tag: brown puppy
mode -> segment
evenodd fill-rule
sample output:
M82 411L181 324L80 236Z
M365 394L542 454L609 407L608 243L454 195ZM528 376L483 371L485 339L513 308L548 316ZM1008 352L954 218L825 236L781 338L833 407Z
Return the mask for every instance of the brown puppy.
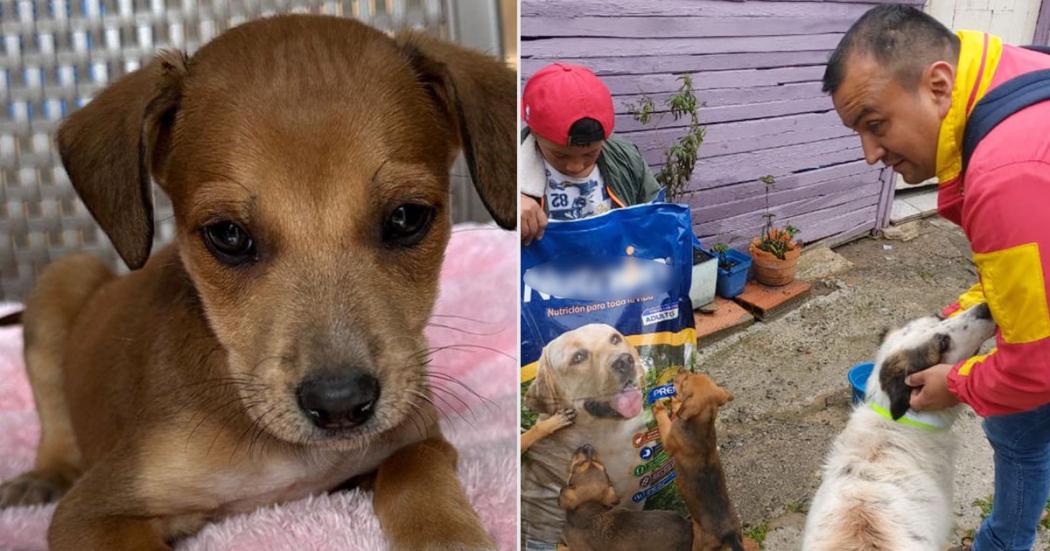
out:
M74 257L56 262L42 275L24 313L26 359L43 429L35 468L0 488L0 503L5 506L45 502L61 496L49 533L51 549L167 549L169 541L194 532L208 520L333 489L352 477L374 472L374 507L393 549L494 549L455 477L456 452L441 436L428 394L428 347L422 334L435 300L439 270L449 235L449 168L458 150L464 150L479 191L498 223L511 228L515 217L515 74L494 59L412 32L392 38L350 19L284 15L238 25L190 57L171 52L114 83L64 123L57 134L62 159L78 192L133 272L118 278L92 257ZM175 243L150 256L153 233L151 176L172 199L177 227Z
M654 404L653 410L665 450L674 459L677 473L676 483L693 519L694 537L693 551L717 551L727 547L735 551L750 549L743 540L739 518L729 497L717 447L716 433L714 424L719 408L734 398L706 375L683 372L677 375L674 381L676 396L672 403L675 419L671 420L665 406L660 403Z
M566 523L563 530L563 538L571 551L634 551L642 549L657 551L687 551L691 549L693 537L691 523L680 515L671 511L631 511L617 507L619 500L606 470L592 446L584 445L575 452L572 458L568 482L559 495L559 506L566 511Z

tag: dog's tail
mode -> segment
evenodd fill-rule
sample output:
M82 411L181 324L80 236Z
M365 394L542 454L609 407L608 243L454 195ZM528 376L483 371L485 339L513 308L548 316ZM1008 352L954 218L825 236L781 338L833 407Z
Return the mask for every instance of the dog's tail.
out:
M21 324L23 311L17 311L10 314L0 317L0 327L2 327Z

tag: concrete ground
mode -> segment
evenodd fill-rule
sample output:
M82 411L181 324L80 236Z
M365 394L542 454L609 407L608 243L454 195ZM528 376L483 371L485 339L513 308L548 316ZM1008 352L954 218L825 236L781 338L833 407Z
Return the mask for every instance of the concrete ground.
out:
M882 328L937 311L977 280L966 238L958 228L937 218L918 221L919 236L908 242L866 238L835 250L854 266L846 271L815 282L813 297L797 309L771 322L760 323L701 350L701 368L737 397L721 411L719 438L730 491L744 525L755 535L765 534L764 550L799 550L807 506L820 482L819 469L831 442L844 426L851 407L846 372L851 365L873 358ZM979 525L982 511L977 503L991 498L993 474L991 453L977 418L969 411L956 425L962 444L957 463L956 494L957 539ZM1050 549L1048 532L1041 529L1036 549Z

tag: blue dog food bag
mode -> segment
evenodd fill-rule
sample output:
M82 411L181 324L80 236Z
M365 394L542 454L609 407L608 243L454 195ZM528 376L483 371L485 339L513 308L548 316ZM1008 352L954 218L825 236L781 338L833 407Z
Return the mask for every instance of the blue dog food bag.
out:
M521 249L521 366L523 431L566 410L576 413L572 424L538 440L522 454L522 529L525 542L557 543L566 513L559 507L559 493L567 481L572 454L583 444L590 444L606 468L622 507L639 509L674 481L673 464L662 447L650 407L657 400L674 394L672 379L681 369L694 370L696 339L692 307L688 294L691 280L693 237L689 208L683 205L652 203L609 211L596 217L568 222L551 222L542 238Z

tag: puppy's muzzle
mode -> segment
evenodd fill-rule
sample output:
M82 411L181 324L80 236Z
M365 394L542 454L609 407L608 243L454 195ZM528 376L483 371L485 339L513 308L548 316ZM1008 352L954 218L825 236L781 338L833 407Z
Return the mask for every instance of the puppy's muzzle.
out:
M612 371L624 381L633 381L635 378L635 372L634 359L632 355L628 353L623 353L615 359L611 366Z
M379 382L373 375L362 370L353 370L344 374L312 376L303 380L297 390L298 405L314 425L322 429L334 430L354 428L368 421L373 415L381 390Z

